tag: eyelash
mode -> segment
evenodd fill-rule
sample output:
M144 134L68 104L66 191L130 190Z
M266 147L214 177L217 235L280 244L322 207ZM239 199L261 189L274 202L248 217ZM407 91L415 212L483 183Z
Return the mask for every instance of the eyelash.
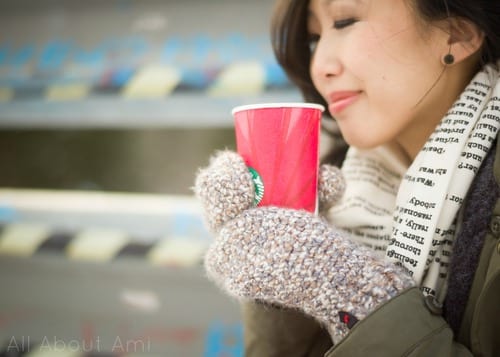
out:
M343 19L334 21L333 26L334 29L339 30L343 29L351 25L352 25L358 21L356 18L345 18L347 19ZM315 49L320 38L320 36L311 34L308 39L308 43L311 53L313 53Z
M346 18L348 19L343 19L335 21L334 20L333 27L334 28L338 30L345 28L357 22L357 19L353 18Z

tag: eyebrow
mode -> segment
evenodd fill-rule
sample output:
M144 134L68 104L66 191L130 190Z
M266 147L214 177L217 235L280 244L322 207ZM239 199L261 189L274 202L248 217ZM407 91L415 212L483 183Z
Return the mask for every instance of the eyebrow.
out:
M334 3L340 3L345 2L352 3L356 5L360 5L364 3L367 0L322 0L322 5L327 7ZM308 9L308 14L309 16L313 15L311 11L309 10Z
M329 5L335 2L346 1L350 1L354 3L360 3L363 1L361 0L323 0L323 2L325 5Z

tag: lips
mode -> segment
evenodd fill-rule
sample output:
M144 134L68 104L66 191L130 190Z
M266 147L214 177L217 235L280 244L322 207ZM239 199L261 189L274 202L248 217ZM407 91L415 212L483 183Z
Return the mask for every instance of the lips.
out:
M332 115L338 114L351 104L358 99L361 92L359 91L337 91L331 93L328 98L329 100L329 110Z

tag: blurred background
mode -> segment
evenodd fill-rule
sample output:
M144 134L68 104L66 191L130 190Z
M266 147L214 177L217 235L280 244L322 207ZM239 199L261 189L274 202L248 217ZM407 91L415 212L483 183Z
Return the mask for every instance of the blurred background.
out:
M0 0L0 356L207 356L242 356L242 329L238 304L221 293L204 275L200 260L211 238L204 229L199 207L190 190L198 167L205 166L214 150L235 148L231 110L236 105L264 102L282 102L302 100L274 60L269 39L269 23L273 1L264 0L85 0Z

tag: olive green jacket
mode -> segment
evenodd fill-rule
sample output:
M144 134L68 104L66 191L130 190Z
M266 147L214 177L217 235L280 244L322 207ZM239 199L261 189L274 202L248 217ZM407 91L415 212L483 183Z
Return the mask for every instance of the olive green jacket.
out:
M440 307L435 304L432 299L426 299L417 287L404 292L380 307L366 318L355 325L347 336L338 344L332 347L329 336L314 320L295 311L274 308L258 304L247 304L243 306L245 333L246 356L251 357L289 356L364 357L420 356L457 357L467 356L496 357L500 356L500 199L497 199L478 265L462 322L459 336L453 336L452 330L442 316ZM495 152L494 173L497 184L500 185L500 142Z

